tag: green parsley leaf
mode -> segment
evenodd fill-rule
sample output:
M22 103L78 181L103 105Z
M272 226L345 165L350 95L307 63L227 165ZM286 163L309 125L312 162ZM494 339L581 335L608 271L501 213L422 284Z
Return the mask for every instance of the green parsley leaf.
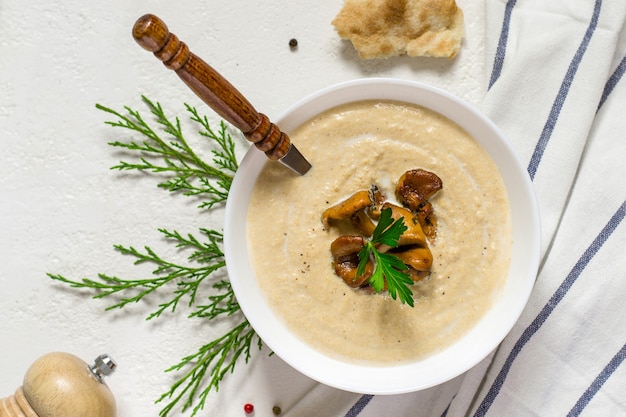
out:
M357 277L362 275L365 271L365 268L369 260L370 256L370 248L368 244L365 244L361 249L358 254L359 259L359 263L357 269L357 274L356 272Z
M401 301L413 307L414 305L413 294L408 285L413 285L413 280L405 273L401 271L407 271L408 267L399 258L394 255L387 253L379 253L377 256L377 264L386 278L388 287L388 292L395 301L396 297L396 291Z
M391 247L396 247L400 237L408 228L404 223L403 219L399 219L393 223L393 221L391 208L387 208L382 211L378 224L373 233L372 243L377 243L384 244Z
M379 252L376 247L377 244L383 244L392 247L397 247L400 236L408 229L405 224L403 218L393 221L391 208L386 208L382 211L377 225L373 233L372 239L366 242L358 254L359 260L359 264L357 268L357 276L362 275L369 260L373 257L375 264L375 268L369 283L378 294L384 289L385 280L387 283L387 288L389 293L394 300L398 297L402 303L405 303L412 307L414 306L413 293L409 287L413 282L409 275L405 272L408 268L398 257L392 254Z

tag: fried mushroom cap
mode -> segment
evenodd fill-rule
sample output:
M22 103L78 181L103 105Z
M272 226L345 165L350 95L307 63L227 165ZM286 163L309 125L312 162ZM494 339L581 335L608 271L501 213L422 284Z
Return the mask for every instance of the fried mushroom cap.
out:
M365 244L365 239L361 236L340 236L331 243L331 252L333 259L333 264L336 274L343 279L348 286L355 288L361 287L368 284L370 278L373 273L373 263L370 259L367 264L364 273L357 277L357 271L359 263L358 253Z
M441 179L434 173L421 169L413 169L404 173L399 180L396 186L396 196L400 202L412 211L415 211L432 196L443 187Z
M417 217L411 211L406 208L397 206L390 203L384 203L383 209L389 207L392 211L392 217L395 221L402 218L407 230L400 236L397 247L393 248L382 245L378 247L378 251L392 253L410 268L406 271L414 282L416 282L428 276L432 265L433 257L426 241L426 236Z
M414 169L403 174L399 180L396 187L396 196L401 203L417 214L417 218L425 234L432 243L436 237L437 219L434 213L431 203L427 200L444 187L443 186L441 179L434 173L421 169Z
M396 255L403 263L410 268L406 271L414 282L418 281L429 276L433 261L432 253L428 247L422 247L417 246L413 247L402 247L400 251L397 252L392 250L390 252Z
M368 210L368 213L371 218L375 220L379 220L382 209L382 206L385 201L386 196L382 192L377 185L373 184L370 191L370 197L372 201L372 204Z
M435 214L431 203L427 201L421 205L418 209L416 213L416 217L421 226L426 236L432 244L435 240L437 232L437 218Z
M341 221L348 220L360 232L366 236L371 236L376 226L371 219L377 219L380 214L380 206L384 200L384 197L376 185L372 185L371 190L359 190L347 199L325 210L322 215L322 222L327 230L330 226L332 221Z
M395 221L402 218L407 229L400 237L398 241L398 247L410 245L425 247L427 246L426 237L419 222L412 212L404 207L400 207L388 202L382 205L383 209L387 208L391 208L392 212L392 219ZM381 247L379 251L383 252L387 251Z

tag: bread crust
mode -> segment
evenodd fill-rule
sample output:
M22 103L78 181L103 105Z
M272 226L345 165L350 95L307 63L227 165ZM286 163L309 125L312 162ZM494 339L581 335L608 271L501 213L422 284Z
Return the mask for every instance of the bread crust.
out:
M423 56L454 58L459 52L464 34L464 19L462 10L457 6L455 0L345 0L344 6L332 22L337 32L341 38L350 40L362 59L385 58L406 54L412 57Z

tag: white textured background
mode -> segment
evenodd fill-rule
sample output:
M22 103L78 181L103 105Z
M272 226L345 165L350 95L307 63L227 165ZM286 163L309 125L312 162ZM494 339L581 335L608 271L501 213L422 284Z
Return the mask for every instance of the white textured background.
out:
M170 71L133 41L130 31L136 19L147 12L159 15L174 33L243 92L257 109L274 118L296 101L330 84L363 77L390 76L417 80L439 86L471 102L479 102L487 84L483 74L484 22L482 2L458 1L465 13L466 37L461 53L455 60L396 58L383 61L361 62L350 44L339 39L330 23L342 6L342 0L299 2L279 0L213 2L183 1L125 1L89 2L77 0L43 1L0 0L0 376L0 398L11 394L18 387L28 366L39 356L50 351L68 351L88 361L106 351L119 362L118 371L107 381L118 401L119 417L156 415L162 406L152 403L174 380L162 371L212 338L218 330L207 323L186 319L184 310L147 323L144 318L157 304L132 306L121 311L103 312L108 302L92 300L89 292L79 293L49 279L46 272L57 273L72 279L95 276L99 272L131 278L143 271L112 249L113 243L140 247L146 244L167 251L156 228L162 227L195 233L199 227L221 228L221 212L213 211L210 216L197 210L194 203L156 188L156 178L109 171L120 159L106 142L129 137L127 132L103 125L111 117L95 109L95 102L120 110L125 104L143 111L141 94L161 102L168 113L185 117L183 102L191 103L217 122L216 116ZM280 404L285 411L313 383L265 352L256 355L250 366L240 365L235 375L224 382L219 393L212 395L203 415L241 415L244 402L254 402L257 417L271 415L271 405ZM287 46L290 38L297 38L299 47L294 52Z

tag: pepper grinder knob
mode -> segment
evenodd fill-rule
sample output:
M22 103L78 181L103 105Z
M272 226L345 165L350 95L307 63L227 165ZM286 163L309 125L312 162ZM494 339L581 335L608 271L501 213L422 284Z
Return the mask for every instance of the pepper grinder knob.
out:
M77 357L68 353L54 352L45 355L36 360L26 372L22 386L17 389L14 395L0 400L0 417L116 417L116 404L112 393L102 378L113 373L117 366L111 357L107 355L99 355L93 364L89 365Z
M103 382L103 376L108 376L112 374L115 370L117 366L116 362L107 354L102 354L97 357L92 365L89 365L89 368L99 382Z

